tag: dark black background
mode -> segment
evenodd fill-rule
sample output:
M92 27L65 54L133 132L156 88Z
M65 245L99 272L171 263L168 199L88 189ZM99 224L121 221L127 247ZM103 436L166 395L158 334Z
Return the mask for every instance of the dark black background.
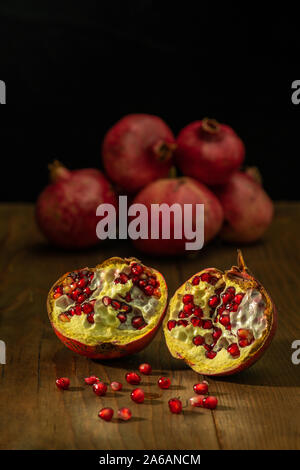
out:
M246 164L260 167L266 189L274 199L299 199L298 162L300 150L299 137L299 118L300 108L291 104L291 82L298 78L296 67L300 56L297 52L298 34L297 16L274 5L265 13L254 4L241 8L237 3L233 5L204 4L197 2L168 2L141 0L100 2L90 1L79 7L68 0L58 2L40 1L2 0L0 7L0 79L7 81L7 107L1 107L1 200L14 201L33 201L47 182L47 163L56 158L72 168L93 166L101 168L101 142L104 134L111 125L122 116L131 112L143 112L157 114L164 118L176 134L186 123L205 116L213 117L232 126L245 142L247 151Z

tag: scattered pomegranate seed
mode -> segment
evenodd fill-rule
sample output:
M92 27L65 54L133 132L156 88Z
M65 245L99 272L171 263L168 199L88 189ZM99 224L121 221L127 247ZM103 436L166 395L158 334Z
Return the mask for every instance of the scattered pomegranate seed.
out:
M195 336L193 339L193 341L194 345L198 346L203 344L204 342L204 338L202 336L198 335L199 336Z
M193 299L194 299L193 295L189 294L186 294L184 295L182 300L184 304L186 304L193 303Z
M130 372L125 375L125 377L126 381L130 384L134 385L138 385L140 383L141 379L141 378L137 373L133 372Z
M70 379L65 377L61 378L58 378L56 381L56 386L59 388L57 389L66 390L69 388L70 384Z
M240 353L238 345L235 343L233 343L229 346L228 346L227 350L230 354L231 356L235 358L240 356Z
M176 414L180 414L182 411L182 401L177 398L171 398L168 402L169 408L172 413Z
M140 365L139 368L140 373L144 374L145 375L150 375L152 371L152 369L151 365L147 363L144 363Z
M189 401L191 406L195 407L199 407L203 406L203 399L206 398L202 395L198 396L195 396L190 398Z
M93 385L101 381L100 380L98 377L94 376L91 376L84 379L84 381L89 385Z
M134 402L139 403L139 404L144 402L145 395L143 390L140 388L135 388L131 393L131 398Z
M195 276L192 281L192 284L195 285L199 285L200 281L200 277L199 276Z
M159 378L158 382L158 386L162 389L167 389L169 388L171 384L171 380L169 378L165 377L160 377L162 378Z
M113 416L114 412L112 408L103 408L99 411L98 415L100 418L108 422L109 420L110 422Z
M169 320L167 324L168 330L170 331L176 326L177 322L174 320Z
M132 418L132 413L130 409L125 407L124 407L118 410L118 417L123 420L126 421L130 420L131 416Z
M219 296L215 295L214 295L209 299L208 304L209 306L213 308L217 307L218 303L219 305L220 300Z
M115 391L120 391L122 388L122 383L116 381L112 381L110 385L112 390Z
M98 396L104 396L106 394L107 390L107 385L105 383L101 382L98 382L93 385L93 392Z
M216 397L212 396L206 396L200 395L190 398L190 401L189 399L191 406L196 407L203 407L209 409L215 409L217 405L218 401Z
M204 395L208 394L208 384L205 382L200 383L194 384L193 389L196 394L201 395L203 394Z

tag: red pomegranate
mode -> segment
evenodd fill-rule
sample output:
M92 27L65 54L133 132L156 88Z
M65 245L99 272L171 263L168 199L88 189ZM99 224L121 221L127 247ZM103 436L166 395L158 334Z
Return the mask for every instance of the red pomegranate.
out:
M175 157L176 163L184 175L191 176L204 183L210 185L214 185L226 183L232 173L240 167L244 160L245 152L244 144L231 127L224 124L220 124L213 119L206 118L201 121L196 121L188 125L181 130L177 138L177 149L175 153Z
M96 232L96 226L100 219L96 214L96 208L103 203L109 203L117 207L117 202L115 194L112 189L110 184L100 171L93 169L69 170L56 161L51 165L49 165L51 182L42 192L37 200L36 209L36 220L42 232L51 243L66 248L80 248L94 245L99 242Z
M183 204L193 204L192 220L193 230L195 230L195 208L196 204L204 204L204 233L206 242L212 239L218 232L222 225L223 219L223 213L222 208L218 200L212 192L202 184L192 178L184 177L179 178L161 179L152 183L142 190L136 197L133 202L135 204L144 204L148 210L148 229L151 234L151 204L167 204L171 206L176 203L180 205L183 213ZM140 250L147 253L168 255L184 253L186 249L185 243L189 241L184 237L184 230L182 230L182 238L178 239L174 238L174 219L170 218L170 239L162 239L162 215L161 213L159 218L160 230L159 239L138 239L134 241L135 246Z
M228 183L222 187L218 187L215 191L220 201L224 211L225 222L220 234L222 238L229 242L240 243L249 243L260 239L272 221L274 209L273 203L260 184L256 182L251 175L240 172L235 172L231 177Z
M168 310L164 323L164 333L168 347L173 357L184 360L193 369L200 374L217 376L230 375L246 369L259 359L270 343L275 333L277 324L277 313L274 303L265 289L249 272L239 250L238 255L238 266L224 272L214 268L207 268L194 275L177 290L170 302Z
M126 259L115 257L107 260L94 268L86 268L64 274L50 289L47 300L47 308L50 321L57 336L72 351L87 357L95 359L106 359L117 358L140 351L148 345L158 330L166 310L167 302L167 287L163 277L157 270L145 266L134 258Z
M172 164L172 156L173 152L176 147L174 135L170 129L162 119L156 116L145 114L132 114L124 117L120 120L109 130L105 136L102 148L102 152L103 162L107 173L113 182L128 193L134 193L149 183L157 179L167 176Z

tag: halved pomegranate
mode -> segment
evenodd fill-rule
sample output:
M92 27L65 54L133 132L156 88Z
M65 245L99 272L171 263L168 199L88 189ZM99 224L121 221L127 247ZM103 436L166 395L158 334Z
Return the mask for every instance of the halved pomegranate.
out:
M164 331L167 345L172 355L176 358L183 359L193 369L197 372L206 375L220 376L233 374L249 367L260 357L269 345L276 329L277 321L277 315L276 308L266 290L248 271L240 251L238 249L238 267L234 266L230 270L223 272L214 268L208 268L194 275L178 289L170 302L167 314L164 323Z
M145 266L134 258L125 259L114 257L93 268L86 268L65 274L55 283L48 294L47 305L49 319L56 334L63 343L71 350L82 355L96 359L106 359L120 357L142 350L152 340L162 321L167 306L167 287L163 277L157 270Z

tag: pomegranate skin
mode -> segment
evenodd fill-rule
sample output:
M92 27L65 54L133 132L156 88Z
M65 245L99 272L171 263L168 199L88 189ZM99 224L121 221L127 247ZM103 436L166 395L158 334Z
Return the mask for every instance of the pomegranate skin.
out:
M219 199L223 208L224 212L225 223L221 231L220 235L225 241L236 243L249 243L254 242L262 237L272 221L274 212L273 203L260 184L247 174L240 172L236 172L231 177L229 182L225 185L214 190Z
M86 169L70 171L65 168L58 162L54 162L54 164L50 166L51 178L53 182L44 189L38 198L36 206L36 220L42 232L51 243L64 248L79 248L91 246L100 242L96 234L96 226L100 219L96 214L96 208L103 203L108 203L114 205L117 209L117 203L116 196L112 189L110 184L101 172L95 169Z
M227 182L233 172L240 168L244 160L245 154L245 148L243 142L237 135L232 128L224 124L220 124L211 119L204 119L201 121L196 121L188 125L181 130L177 138L177 148L175 154L175 159L176 163L184 175L191 176L199 181L208 185L214 185L223 184Z
M124 117L120 120L106 133L102 147L102 153L103 163L107 173L111 180L128 193L134 193L156 179L167 176L172 164L172 158L173 152L176 147L175 138L171 130L162 119L156 116L145 114L131 114Z
M192 178L184 177L158 180L150 184L139 193L132 203L142 203L148 208L148 232L150 233L151 222L151 218L150 214L151 204L160 204L165 203L170 206L175 203L181 204L183 212L183 204L204 204L204 234L205 242L209 241L217 234L221 227L223 222L223 210L216 196L205 186ZM171 217L170 239L138 239L133 241L136 247L141 251L152 254L159 254L166 255L181 254L185 252L185 244L188 240L183 235L183 239L175 239L173 231L174 227L173 219ZM160 227L162 223L162 216L160 213ZM193 230L195 230L195 219L193 225Z

